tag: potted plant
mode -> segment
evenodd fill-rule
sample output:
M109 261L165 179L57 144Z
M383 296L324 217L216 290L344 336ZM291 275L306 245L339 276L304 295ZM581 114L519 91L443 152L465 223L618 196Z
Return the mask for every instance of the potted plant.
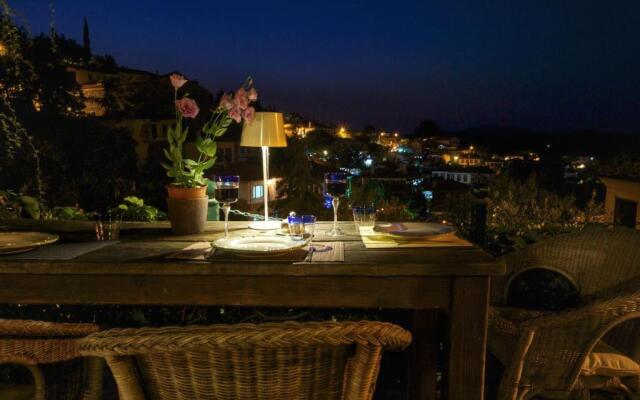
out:
M197 135L194 144L199 153L196 160L184 157L184 148L190 128L183 126L183 118L195 118L199 112L198 104L186 94L179 97L179 90L187 81L181 74L171 74L170 80L174 90L174 98L176 121L175 126L169 128L167 135L168 146L163 150L168 163L162 163L168 174L174 181L167 186L169 216L174 232L178 234L190 234L204 231L207 218L208 198L206 193L207 183L204 173L215 164L217 147L215 139L224 134L233 120L239 123L243 120L252 121L256 112L250 104L257 99L257 92L252 86L252 81L249 77L243 86L233 94L225 93L222 97L218 106L212 111L210 119L203 125L202 132Z

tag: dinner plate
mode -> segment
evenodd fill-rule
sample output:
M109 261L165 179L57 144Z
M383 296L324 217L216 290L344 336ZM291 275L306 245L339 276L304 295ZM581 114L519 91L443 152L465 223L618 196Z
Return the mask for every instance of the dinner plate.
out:
M29 251L38 247L41 246L56 242L59 238L59 235L37 232L0 232L0 255L13 254Z
M438 236L455 232L455 228L451 226L434 223L414 223L410 224L396 223L384 223L375 226L373 230L376 232L393 236L415 238Z
M248 255L281 254L287 253L304 247L308 242L308 240L296 240L287 236L255 236L251 237L233 237L217 239L213 244L218 248L233 253Z

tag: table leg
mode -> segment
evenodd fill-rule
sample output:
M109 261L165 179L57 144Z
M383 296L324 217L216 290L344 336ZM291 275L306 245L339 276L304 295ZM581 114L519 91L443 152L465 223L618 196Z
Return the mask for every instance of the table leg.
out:
M437 391L436 382L436 371L439 345L438 324L437 318L438 314L436 310L416 310L412 312L411 323L412 343L409 355L409 387L410 399L415 400L436 400Z
M449 366L449 375L448 400L483 400L487 334L487 323L489 299L489 277L464 277L460 278L453 278L451 311Z

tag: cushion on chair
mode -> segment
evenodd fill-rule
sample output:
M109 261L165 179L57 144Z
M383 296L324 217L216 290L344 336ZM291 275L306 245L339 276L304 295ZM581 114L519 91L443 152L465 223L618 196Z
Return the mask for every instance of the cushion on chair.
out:
M593 376L595 375L607 377L625 377L640 376L640 366L637 362L626 356L616 349L600 340L595 346L591 353L586 358L581 371L581 375L586 376Z

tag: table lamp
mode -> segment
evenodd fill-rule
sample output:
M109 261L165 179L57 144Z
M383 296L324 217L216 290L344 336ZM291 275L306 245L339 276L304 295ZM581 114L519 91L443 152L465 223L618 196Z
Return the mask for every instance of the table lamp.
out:
M255 221L249 226L251 229L268 230L278 229L282 226L279 221L269 221L268 216L268 206L269 194L268 183L269 173L268 169L269 147L285 147L287 146L282 113L272 112L256 112L254 120L250 123L245 121L243 128L240 146L249 147L261 147L262 151L262 161L264 185L263 187L264 209L265 221Z

